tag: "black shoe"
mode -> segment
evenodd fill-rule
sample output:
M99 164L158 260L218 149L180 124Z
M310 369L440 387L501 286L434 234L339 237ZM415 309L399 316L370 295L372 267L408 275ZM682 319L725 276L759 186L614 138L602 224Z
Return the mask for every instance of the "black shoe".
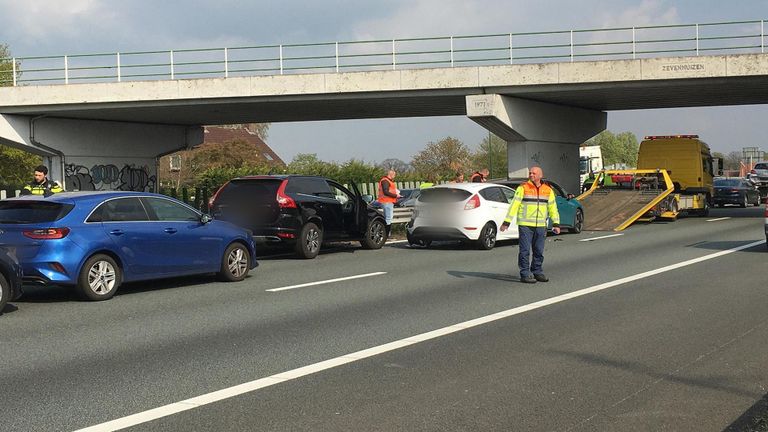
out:
M543 274L535 274L534 277L536 281L543 282L547 282L550 280Z
M530 276L522 277L521 277L520 281L524 283L536 283L537 281L537 279L532 276L528 275Z

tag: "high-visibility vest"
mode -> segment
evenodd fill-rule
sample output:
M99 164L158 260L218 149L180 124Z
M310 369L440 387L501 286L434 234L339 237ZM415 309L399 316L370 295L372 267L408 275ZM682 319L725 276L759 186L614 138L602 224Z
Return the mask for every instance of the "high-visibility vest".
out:
M26 185L21 192L23 196L24 195L41 195L48 196L54 193L59 193L64 191L57 182L46 179L44 182L39 184L33 181Z
M389 183L388 190L392 195L397 195L396 190L397 189L393 180L386 176L382 177L378 183L378 196L377 200L381 203L396 203L397 199L396 197L391 197L384 194L382 183L385 179Z
M547 217L552 220L553 227L558 227L560 222L559 214L556 203L554 192L550 186L544 182L537 188L531 181L527 181L517 188L507 216L504 223L511 223L513 217L517 216L517 224L522 226L537 227L547 227Z

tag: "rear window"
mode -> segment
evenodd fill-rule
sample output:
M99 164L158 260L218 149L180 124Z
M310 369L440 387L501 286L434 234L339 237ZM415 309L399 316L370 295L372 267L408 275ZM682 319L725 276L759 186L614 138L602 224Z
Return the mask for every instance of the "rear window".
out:
M61 219L71 211L75 205L55 202L35 201L14 201L0 201L0 223L13 224L21 224L34 223L51 222Z
M311 177L295 177L290 179L286 187L286 193L298 193L329 198L333 198L333 195L327 181L321 178Z
M742 183L741 182L740 180L715 180L714 182L714 186L720 186L733 187L738 186Z
M437 203L445 203L460 202L468 199L471 195L471 193L465 190L448 188L430 188L422 191L419 200L420 202Z
M216 199L217 202L242 202L257 201L262 202L270 200L276 200L277 191L282 181L279 179L242 179L240 180L232 180L220 191Z

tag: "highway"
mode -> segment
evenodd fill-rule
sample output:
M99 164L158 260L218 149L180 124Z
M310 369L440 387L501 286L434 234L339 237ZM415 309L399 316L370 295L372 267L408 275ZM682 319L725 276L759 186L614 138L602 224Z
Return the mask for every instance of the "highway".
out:
M443 242L428 249L410 248L400 241L373 252L345 244L324 252L312 261L280 256L264 257L255 271L242 283L224 283L202 276L127 285L110 302L81 302L68 289L33 287L0 317L0 395L0 430L19 431L129 430L134 431L468 431L725 430L768 393L768 325L765 263L767 256L762 207L713 209L708 218L690 217L675 222L634 225L621 233L587 232L547 237L544 269L552 282L527 285L518 282L516 242L502 242L489 252Z

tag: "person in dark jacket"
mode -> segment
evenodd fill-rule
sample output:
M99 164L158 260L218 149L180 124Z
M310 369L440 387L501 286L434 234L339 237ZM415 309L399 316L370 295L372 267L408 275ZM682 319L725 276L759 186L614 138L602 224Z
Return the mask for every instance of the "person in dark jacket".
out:
M42 195L47 197L55 193L63 192L63 190L58 183L47 178L48 168L44 165L39 165L34 169L33 180L23 188L20 195Z

